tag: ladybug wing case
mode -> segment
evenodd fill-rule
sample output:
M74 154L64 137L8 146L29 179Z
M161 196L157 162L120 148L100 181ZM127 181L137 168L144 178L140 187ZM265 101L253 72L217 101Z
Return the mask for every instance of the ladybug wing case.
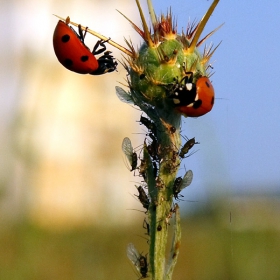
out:
M78 34L71 28L67 24L60 20L57 25L54 31L53 38L53 45L55 53L60 63L66 68L77 73L83 74L87 74L92 72L98 68L98 62L94 55L90 51L87 47L82 41Z

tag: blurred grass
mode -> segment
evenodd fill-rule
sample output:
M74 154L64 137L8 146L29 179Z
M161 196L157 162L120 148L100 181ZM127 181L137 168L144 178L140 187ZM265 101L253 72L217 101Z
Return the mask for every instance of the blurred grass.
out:
M59 231L42 229L28 222L22 222L11 225L2 221L0 232L0 280L33 280L66 279L70 280L83 279L139 279L130 263L126 257L126 247L129 242L133 242L144 255L148 249L145 231L139 224L128 227L94 228L82 228L69 231ZM243 230L227 217L221 220L221 215L224 211L223 207L217 206L213 208L205 208L182 221L182 243L178 262L175 270L173 279L197 279L201 280L208 279L280 279L280 235L278 230L271 228L250 228Z

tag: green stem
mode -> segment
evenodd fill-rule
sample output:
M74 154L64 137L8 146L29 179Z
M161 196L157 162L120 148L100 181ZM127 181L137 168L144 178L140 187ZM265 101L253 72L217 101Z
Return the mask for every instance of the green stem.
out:
M168 263L166 269L166 275L164 279L165 280L171 280L172 278L173 271L177 262L179 251L180 246L181 242L181 234L180 215L179 208L178 204L175 204L174 210L175 214L175 226L172 244L171 250Z
M169 114L169 121L159 117L155 118L155 115L150 116L154 121L157 126L157 132L158 148L157 155L160 159L159 172L157 177L155 178L154 170L152 160L146 145L144 145L143 154L143 159L147 165L146 176L146 181L151 202L148 212L150 227L150 239L149 262L149 273L152 280L161 280L165 279L166 266L165 262L166 250L168 235L169 221L173 213L172 205L173 199L173 184L179 167L178 150L180 146L180 130L178 126L180 117L176 115ZM169 128L174 126L176 129L175 133ZM170 269L169 269L169 275L173 274ZM178 211L177 216L180 215Z

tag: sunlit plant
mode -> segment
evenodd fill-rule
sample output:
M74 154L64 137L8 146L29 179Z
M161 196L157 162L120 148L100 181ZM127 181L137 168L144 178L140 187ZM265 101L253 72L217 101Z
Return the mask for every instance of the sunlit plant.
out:
M172 15L171 10L165 15L156 16L151 1L147 0L152 27L148 27L139 0L136 0L142 23L140 28L119 11L129 22L144 41L139 49L135 48L133 42L126 38L126 48L94 31L72 22L68 17L64 23L79 26L79 34L76 34L83 47L83 30L100 38L98 47L108 43L122 51L125 55L121 63L127 72L127 84L125 88L117 86L116 93L121 101L138 107L143 113L140 119L140 124L146 127L147 135L140 153L135 151L129 138L125 137L122 144L122 149L130 165L130 170L139 174L142 179L142 183L136 186L137 196L145 211L147 232L149 236L149 250L147 254L140 253L131 242L128 246L126 254L138 271L141 278L149 277L154 280L171 279L178 256L181 239L181 235L179 205L173 201L180 201L182 196L180 192L192 182L193 172L189 169L183 177L175 177L183 159L187 156L190 149L197 143L193 137L182 146L180 133L182 115L186 117L199 117L212 110L215 98L214 89L210 80L212 66L209 61L218 46L209 45L204 47L202 54L198 49L219 27L201 39L201 33L219 1L214 0L206 13L198 23L188 23L186 30L178 34L176 22ZM117 65L110 52L98 52L96 47L92 55L104 53L94 64L88 73L93 75L106 73L114 71ZM168 259L166 262L166 252L168 231L172 216L174 220L173 238ZM73 71L73 66L67 67L63 59L61 63L67 68Z

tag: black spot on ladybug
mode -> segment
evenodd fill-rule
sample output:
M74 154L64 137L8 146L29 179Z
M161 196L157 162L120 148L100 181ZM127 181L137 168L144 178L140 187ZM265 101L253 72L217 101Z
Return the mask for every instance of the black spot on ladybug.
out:
M214 97L212 97L211 104L213 107L214 103Z
M206 81L205 83L208 88L210 88L210 84Z
M84 55L86 56L81 56L80 60L83 62L86 62L89 58L89 56L88 56Z
M64 65L67 69L67 67L71 67L73 65L73 61L70 59L65 59L64 62L63 66Z
M67 33L65 36L64 34L61 38L61 40L63 43L67 43L70 39L70 37Z
M193 107L194 109L198 109L202 104L202 100L199 99L193 103Z

